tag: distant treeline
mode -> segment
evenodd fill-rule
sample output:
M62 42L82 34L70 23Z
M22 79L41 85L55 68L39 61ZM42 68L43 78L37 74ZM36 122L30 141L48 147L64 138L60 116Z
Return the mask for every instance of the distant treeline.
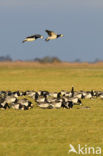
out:
M42 63L52 63L57 62L58 63L63 62L63 61L59 59L60 58L53 56L55 57L47 56L46 56L42 58L36 58L28 60L23 60L21 59L17 60L13 60L10 55L5 55L7 56L0 56L0 62L4 62L9 61L9 62L16 61L22 61L20 62L25 61L37 62ZM87 61L85 62L92 63L103 62L103 60L96 58L95 60L90 62L91 61ZM80 63L84 62L82 61L78 58L73 61L65 61L67 62L76 63Z
M35 58L34 60L35 62L46 63L51 63L58 62L62 62L59 58L55 57L51 57L48 56L41 58Z
M0 62L7 61L13 61L11 57L8 55L6 56L0 56Z
M17 61L30 61L44 63L50 63L59 62L63 62L57 57L53 57L48 56L41 58L37 58L29 60L25 60L19 59L21 60L14 60ZM14 61L9 55L8 55L6 56L0 56L0 62L7 61L11 61L9 62Z

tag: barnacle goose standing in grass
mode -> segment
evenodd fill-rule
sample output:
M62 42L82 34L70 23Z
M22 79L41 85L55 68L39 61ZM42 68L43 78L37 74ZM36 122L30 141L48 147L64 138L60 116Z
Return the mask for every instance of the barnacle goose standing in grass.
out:
M22 42L22 43L26 42L30 42L34 41L39 38L43 39L44 37L42 35L36 34L35 35L29 36L25 38Z
M54 32L49 30L45 30L45 31L49 36L44 40L47 41L59 38L59 37L63 37L65 35L61 34L58 34Z

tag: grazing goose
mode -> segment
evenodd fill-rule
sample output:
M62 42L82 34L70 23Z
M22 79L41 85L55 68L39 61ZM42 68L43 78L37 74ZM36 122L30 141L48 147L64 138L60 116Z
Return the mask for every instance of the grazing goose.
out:
M79 99L83 99L84 97L82 92L75 92L74 95L74 97L78 97Z
M72 101L68 101L68 102L63 101L62 103L62 107L65 108L69 109L73 107L74 103Z
M36 95L36 91L29 91L25 94L30 97L34 97Z
M63 94L63 97L72 97L72 95L71 90L70 92L66 92L64 96Z
M22 105L19 103L12 103L11 102L10 107L16 110L18 110L22 108Z
M5 100L3 103L0 103L0 107L1 109L5 109L10 108L8 104L7 102L6 104Z
M42 102L44 103L37 103L37 105L41 108L46 109L49 108L47 109L52 109L53 108L52 104L51 104L47 102Z
M91 93L92 97L97 97L98 96L98 92L93 90L91 90Z
M57 109L61 108L62 104L62 101L56 100L54 102L50 103L53 107L53 108L57 108Z
M68 100L71 101L75 104L74 105L78 104L77 105L79 104L80 105L82 105L82 104L81 100L77 97L73 97Z
M29 107L33 107L33 103L32 105L31 101L27 100L29 99L23 98L25 99L20 99L16 102L22 105L23 106Z
M16 91L12 93L14 96L15 98L16 96L16 98L20 96L20 92L18 91Z
M61 90L60 94L61 92L61 96L65 96L67 91L63 90Z
M5 102L10 103L18 101L16 100L18 99L14 96L8 96L5 98Z
M37 100L36 98L35 101L39 103L46 102L47 101L45 97L43 96L38 96Z
M55 98L59 99L61 94L61 92L50 92L49 95L50 96L54 98Z
M42 96L46 98L47 96L48 94L49 96L49 92L47 91L42 91L40 90L37 92L39 96Z
M47 99L47 102L51 103L56 101L58 99L48 95L46 99Z
M49 35L45 40L47 41L59 38L59 37L63 37L65 35L61 34L58 34L54 32L49 30L45 30L45 32Z
M25 38L22 42L22 43L26 42L30 42L34 41L39 38L43 39L44 37L42 35L36 34L35 35L29 36Z
M92 97L92 96L91 92L87 91L85 95L85 99L91 99Z
M103 93L102 93L99 95L100 99L103 99Z

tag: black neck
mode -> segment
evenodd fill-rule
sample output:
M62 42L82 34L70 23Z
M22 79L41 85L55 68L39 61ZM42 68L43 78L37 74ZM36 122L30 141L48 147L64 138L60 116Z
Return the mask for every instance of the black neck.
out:
M61 34L59 34L58 33L57 38L61 36Z

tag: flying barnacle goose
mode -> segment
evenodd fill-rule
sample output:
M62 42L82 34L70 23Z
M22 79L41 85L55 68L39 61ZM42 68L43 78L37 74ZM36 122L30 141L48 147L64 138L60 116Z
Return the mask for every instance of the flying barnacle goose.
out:
M25 38L22 42L22 43L26 42L30 42L34 41L39 38L43 39L44 37L42 35L36 34L35 35L29 36Z
M45 30L45 31L49 36L44 40L47 41L59 38L59 37L63 37L65 35L61 34L58 34L54 32L49 30Z

